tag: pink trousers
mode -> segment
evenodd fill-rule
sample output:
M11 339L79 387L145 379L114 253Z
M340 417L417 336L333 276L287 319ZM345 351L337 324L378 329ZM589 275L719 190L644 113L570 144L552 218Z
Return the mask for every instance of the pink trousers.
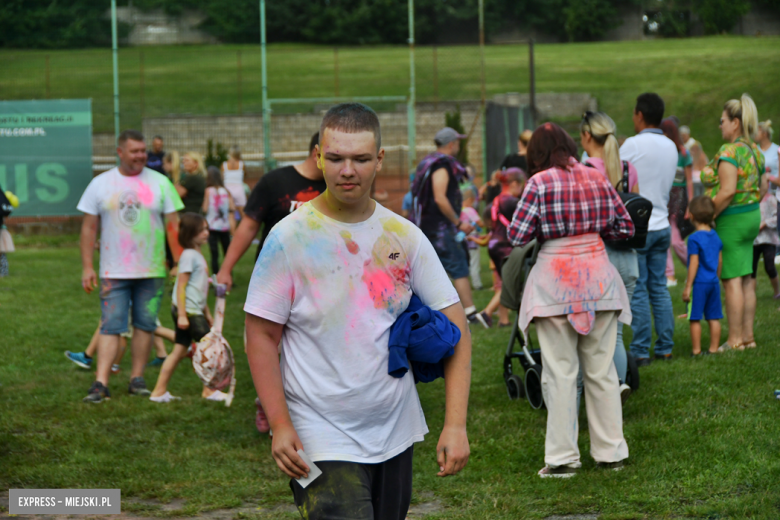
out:
M671 246L668 251L667 257L666 274L667 279L675 277L675 272L672 254L672 249L683 264L687 266L687 246L682 238L675 219L671 218L670 220L671 230Z

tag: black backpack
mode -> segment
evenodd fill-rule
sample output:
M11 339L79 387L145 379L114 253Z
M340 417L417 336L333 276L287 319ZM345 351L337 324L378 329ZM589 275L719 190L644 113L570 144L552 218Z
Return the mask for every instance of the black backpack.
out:
M652 202L636 193L631 193L629 189L628 174L628 163L622 160L623 168L623 175L619 185L623 189L617 191L635 227L635 234L631 238L620 240L607 240L604 242L611 247L619 250L640 249L645 246L648 233L649 222L652 212L653 207Z

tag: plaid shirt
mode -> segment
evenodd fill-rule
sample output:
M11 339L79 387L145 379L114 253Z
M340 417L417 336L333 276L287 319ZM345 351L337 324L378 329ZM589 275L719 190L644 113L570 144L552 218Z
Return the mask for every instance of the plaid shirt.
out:
M530 178L516 209L507 234L511 243L516 246L523 246L535 238L546 240L592 233L599 233L604 239L618 240L632 237L635 231L633 223L618 194L601 172L570 159L569 167L565 170L556 167L537 173Z

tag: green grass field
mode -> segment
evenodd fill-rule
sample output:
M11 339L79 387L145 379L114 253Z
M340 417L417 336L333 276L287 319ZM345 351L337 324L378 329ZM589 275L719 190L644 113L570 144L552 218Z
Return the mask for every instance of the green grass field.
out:
M727 519L775 519L780 516L779 405L771 393L780 386L779 314L764 272L759 278L759 307L755 334L759 349L691 360L687 322L676 320L674 361L642 368L640 390L629 399L624 412L625 432L630 451L629 465L620 473L597 471L591 458L584 410L581 414L582 473L569 481L540 480L536 475L543 463L546 412L531 410L526 401L508 401L502 378L502 359L508 336L506 329L474 330L473 378L469 411L470 463L457 478L436 478L435 448L443 422L444 400L442 381L418 387L431 433L416 448L414 471L414 502L438 502L440 509L429 518L539 519L551 515L598 514L601 520L675 518ZM93 372L77 368L63 357L64 350L82 351L99 320L98 295L86 295L80 288L80 262L74 236L42 240L16 237L20 250L9 256L11 275L0 283L0 488L121 488L125 513L150 516L189 516L248 503L256 505L250 512L236 512L226 518L296 518L288 509L292 501L287 482L271 458L269 439L254 429L254 393L242 344L242 307L253 261L248 254L235 269L238 287L228 298L225 335L237 353L237 397L230 409L200 400L200 380L183 364L172 379L171 392L183 400L165 406L126 395L130 357L124 358L122 372L111 381L112 401L95 406L81 403L93 378ZM683 312L679 286L672 291L676 314ZM170 326L167 298L160 315L164 325ZM489 298L488 290L477 293L477 302L483 306ZM156 379L157 369L147 369L150 386ZM482 277L489 282L486 265ZM685 278L678 265L678 278Z
M756 99L760 118L780 121L780 99L777 87L780 82L780 38L722 37L577 44L540 44L536 46L537 92L587 92L597 97L601 109L612 115L622 133L632 136L631 114L637 94L654 90L666 98L668 114L676 114L705 145L705 151L711 156L721 143L718 122L723 102L746 91ZM173 114L237 114L239 97L237 62L241 50L241 107L244 114L261 112L260 46L224 46L124 48L119 51L120 107L123 127L141 126L141 96L145 117ZM0 99L40 99L46 96L46 56L50 56L50 98L92 98L95 132L113 132L111 50L20 51L0 49ZM409 83L408 48L397 47L355 47L339 49L339 95L347 96L407 95ZM269 96L273 98L333 96L335 92L333 48L276 44L268 47ZM474 46L440 47L437 52L438 99L480 99L479 49ZM506 92L528 92L528 53L526 45L495 45L486 47L486 87L488 96ZM433 50L428 46L416 50L417 100L432 100L434 95ZM144 72L141 86L141 52Z

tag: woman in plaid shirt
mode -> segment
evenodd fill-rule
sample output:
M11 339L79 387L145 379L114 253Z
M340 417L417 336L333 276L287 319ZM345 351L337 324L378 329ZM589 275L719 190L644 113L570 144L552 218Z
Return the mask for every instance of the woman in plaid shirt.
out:
M531 320L535 321L543 362L542 385L548 416L545 450L545 466L538 474L543 477L572 477L581 465L577 443L578 427L576 400L577 375L581 364L584 379L592 455L600 467L619 469L629 454L622 430L622 413L617 373L613 361L618 322L631 324L631 313L625 287L618 273L609 261L602 238L618 240L633 237L634 226L618 194L602 173L576 162L577 146L565 131L553 123L546 123L533 132L528 151L529 180L508 229L509 241L516 246L523 246L535 238L542 243L538 258L526 284L521 305L519 325L526 335Z

